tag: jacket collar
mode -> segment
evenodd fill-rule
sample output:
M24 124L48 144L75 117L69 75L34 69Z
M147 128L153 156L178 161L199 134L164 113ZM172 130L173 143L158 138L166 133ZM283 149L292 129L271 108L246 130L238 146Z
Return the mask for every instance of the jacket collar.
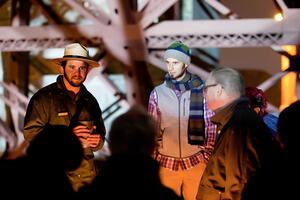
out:
M215 110L215 114L212 118L211 116L211 120L215 125L216 123L221 130L226 124L227 124L231 117L234 111L236 106L242 102L246 102L249 100L245 97L241 97L237 99L226 105Z

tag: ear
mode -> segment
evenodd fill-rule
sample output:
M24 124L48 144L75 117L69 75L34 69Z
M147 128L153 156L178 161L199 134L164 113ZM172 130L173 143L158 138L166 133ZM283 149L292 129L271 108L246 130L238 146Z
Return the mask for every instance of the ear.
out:
M217 96L221 96L223 93L224 92L222 86L220 84L215 87L217 87L216 89L217 91L216 90Z
M92 67L89 66L87 71L87 75L89 73L92 68Z
M61 65L59 70L60 72L60 74L64 75L64 69Z

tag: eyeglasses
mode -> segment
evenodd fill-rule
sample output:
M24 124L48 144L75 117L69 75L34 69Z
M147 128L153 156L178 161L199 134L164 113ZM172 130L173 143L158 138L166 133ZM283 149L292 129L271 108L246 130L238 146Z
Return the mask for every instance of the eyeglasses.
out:
M217 86L218 84L219 83L215 83L213 84L205 85L203 88L203 92L205 92L206 93L208 88L211 87Z

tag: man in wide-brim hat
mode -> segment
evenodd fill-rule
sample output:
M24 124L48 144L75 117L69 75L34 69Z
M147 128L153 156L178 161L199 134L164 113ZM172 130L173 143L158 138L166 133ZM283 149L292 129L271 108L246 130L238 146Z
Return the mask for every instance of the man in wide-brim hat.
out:
M72 60L77 60L85 62L90 66L88 67L98 67L99 65L99 63L95 61L91 60L91 59L88 54L88 51L86 47L78 43L74 43L66 46L64 51L64 55L62 58L52 59L56 64L61 65L62 60L63 61Z
M47 126L56 125L64 125L70 127L81 142L84 152L83 158L78 168L68 171L67 174L72 184L74 190L77 191L86 184L91 183L96 175L93 152L102 148L104 143L104 139L106 132L102 117L102 113L98 103L94 96L89 92L83 84L90 69L99 66L98 62L93 61L89 56L87 48L77 42L66 46L64 50L64 57L51 60L57 64L60 69L61 75L58 76L56 82L49 85L39 90L30 100L27 110L24 123L24 137L29 142ZM81 124L82 120L92 125L90 127ZM55 143L52 147L55 148Z

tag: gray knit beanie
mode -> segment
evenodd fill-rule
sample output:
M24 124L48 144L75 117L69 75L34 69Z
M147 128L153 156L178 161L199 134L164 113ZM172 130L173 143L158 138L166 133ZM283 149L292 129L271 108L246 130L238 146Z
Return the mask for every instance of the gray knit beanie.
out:
M190 57L190 49L180 41L176 41L170 45L165 52L164 57L165 61L168 58L173 58L178 60L182 62L187 65L190 65L191 58Z

